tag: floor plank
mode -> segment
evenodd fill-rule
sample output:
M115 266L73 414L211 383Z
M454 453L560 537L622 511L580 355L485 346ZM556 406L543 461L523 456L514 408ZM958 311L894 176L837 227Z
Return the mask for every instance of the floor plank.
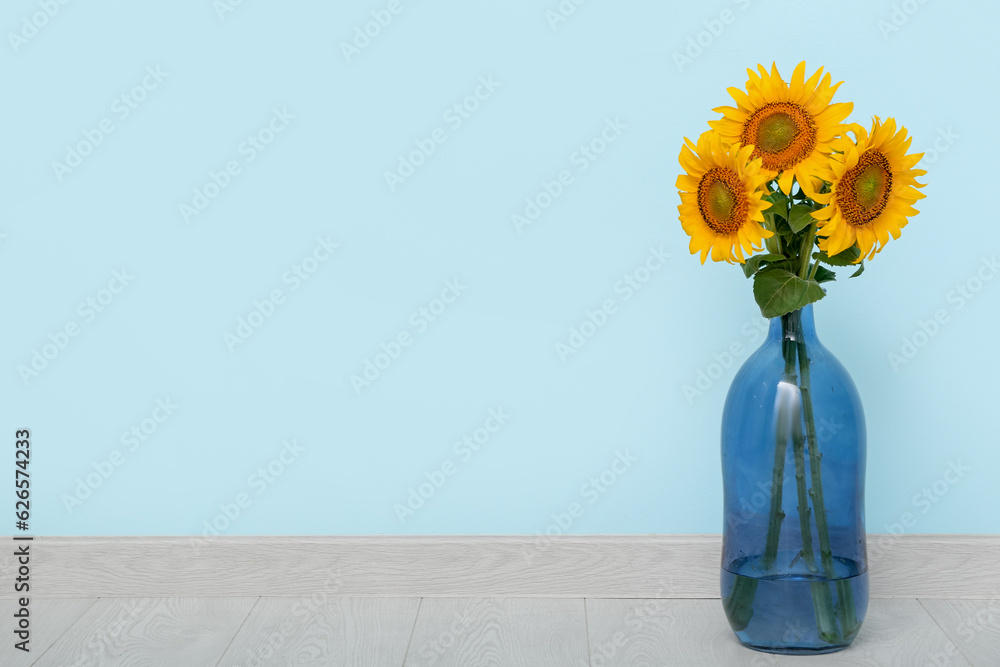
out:
M693 666L801 667L802 659L761 653L743 648L732 634L718 600L648 599L438 598L356 598L319 595L308 598L127 598L32 600L32 651L27 657L7 645L0 652L0 665L79 667L110 665L153 667L160 665L247 667L270 665L380 665L484 667L488 665L582 667L685 665ZM1000 664L1000 600L873 599L860 634L852 647L840 653L807 658L810 666L867 667L930 665L993 667ZM0 602L2 616L12 618L13 602Z
M90 607L96 602L97 598L51 599L39 599L29 598L30 639L27 653L12 647L17 640L9 641L6 637L0 650L0 663L6 667L25 667L33 663ZM5 623L12 619L17 607L13 599L0 601L0 616Z
M592 667L649 667L663 665L750 667L764 667L778 664L774 656L746 649L738 642L727 621L720 600L634 599L586 599Z
M929 614L974 667L994 667L1000 664L1000 599L988 600L924 600L919 601Z
M257 601L257 598L102 598L92 605L35 663L38 667L98 667L109 666L132 667L202 667L210 667L216 664Z
M585 667L589 666L584 601L579 599L496 598L424 598L421 602L405 665L409 667L463 667L508 666Z
M775 666L801 666L802 658L761 653L742 647L732 633L718 600L595 600L587 599L591 657L593 667L631 666L673 664L700 666L726 665L756 667ZM955 645L937 626L915 599L900 600L872 600L867 617L858 638L850 648L839 653L808 657L810 667L821 667L825 665L879 667L898 665L902 667L930 664L931 656L941 656L940 663L952 667L969 666Z
M419 598L355 598L331 597L321 592L310 598L262 598L248 618L219 663L219 667L251 667L262 665L337 667L359 665L402 665L420 602Z
M721 535L506 535L229 536L203 538L189 536L35 537L31 568L46 574L31 585L35 598L147 597L308 596L329 583L333 563L339 580L338 596L430 597L651 598L718 598ZM1000 535L868 535L872 598L991 599L1000 591L1000 572L994 555L1000 551ZM0 550L0 581L12 581L16 566L13 550ZM10 586L0 586L0 599L15 595ZM176 563L184 562L184 577L178 577Z
M910 667L939 664L949 667L969 667L970 663L963 658L955 645L938 626L916 599L872 599L863 625L856 640L847 650L832 654L808 657L810 667ZM778 664L784 666L801 667L802 660L794 657L779 657Z

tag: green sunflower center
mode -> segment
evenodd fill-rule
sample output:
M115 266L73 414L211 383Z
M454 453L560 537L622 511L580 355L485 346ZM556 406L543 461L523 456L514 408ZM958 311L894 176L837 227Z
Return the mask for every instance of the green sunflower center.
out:
M869 209L877 204L884 194L887 180L892 176L878 164L870 164L858 174L855 184L855 191L858 203L865 209Z
M893 179L891 165L887 157L877 149L869 149L860 156L857 164L845 173L840 182L836 187L836 199L839 208L847 222L854 226L864 226L877 219L882 213L889 201L891 195Z
M714 232L721 235L731 235L736 233L747 220L748 202L744 193L745 185L734 170L720 167L711 168L700 180L698 190L698 203L700 212L705 223Z
M735 195L728 184L720 180L711 183L708 189L707 203L710 214L716 219L727 220L731 217L736 201Z
M773 153L785 150L794 139L798 131L797 127L793 119L786 113L775 113L761 121L758 136L761 150Z
M744 123L739 143L756 146L752 158L761 158L764 169L778 172L793 167L810 157L816 147L818 130L816 122L811 113L798 104L789 102L770 102L755 110Z

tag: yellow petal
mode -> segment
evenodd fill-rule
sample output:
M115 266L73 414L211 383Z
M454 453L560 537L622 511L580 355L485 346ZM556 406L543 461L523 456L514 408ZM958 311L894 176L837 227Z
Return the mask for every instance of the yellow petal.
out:
M778 181L779 187L784 194L789 195L791 194L791 188L794 177L794 172L790 169L785 169L779 177Z

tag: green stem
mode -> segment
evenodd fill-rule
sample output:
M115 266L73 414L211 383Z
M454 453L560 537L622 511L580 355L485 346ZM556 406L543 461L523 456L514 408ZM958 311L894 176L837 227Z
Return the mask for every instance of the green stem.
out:
M805 474L804 438L799 434L793 441L793 450L794 454L798 497L798 509L800 525L800 529L802 536L802 557L811 571L816 572L815 556L813 550L811 525Z
M804 440L798 408L793 421L792 439L800 528L802 535L802 556L811 570L815 572L815 559L812 546L812 537L810 525L810 508L809 510L805 475ZM786 316L788 323L783 332L783 345L792 350L791 359L793 365L789 369L787 356L786 361L785 375L783 381L797 385L794 366L796 347L794 341L801 337L801 311L795 311Z
M828 577L834 577L834 571L827 519L823 495L821 468L822 454L819 450L816 435L815 421L811 397L810 378L810 365L805 341L800 340L798 344L802 402L806 425L806 435L809 445L809 458L812 487L810 492L813 502L820 546L821 563Z
M768 227L769 231L773 232L773 236L764 241L769 253L784 255L783 243L780 234L777 233L777 226L775 223L772 228ZM768 194L772 194L778 190L776 185L772 191L772 187L773 181L772 182L768 182L766 186Z
M768 530L762 564L764 569L768 570L772 567L777 555L781 523L785 516L782 507L783 483L788 436L779 423L775 437L775 455L772 480ZM794 383L795 374L796 352L795 345L790 343L783 334L782 341L783 354L785 361L785 378ZM784 332L789 326L793 326L792 319L794 313L782 316L782 328Z
M809 279L814 279L817 273L820 266L819 259L814 263L809 275Z
M836 614L840 621L841 629L838 633L834 620L831 627L823 628L824 623L820 619L820 609L816 598L817 592L824 597L824 607L829 604L830 590L826 582L813 587L814 603L817 607L817 617L821 638L831 642L840 641L857 633L858 623L850 582L836 576L823 494L821 464L822 456L817 439L811 394L810 361L805 341L800 339L798 346L803 411L806 424L806 435L809 445L809 464L812 486L810 493L814 507L819 541L821 562L825 575L832 580L836 580L837 595ZM822 616L827 616L824 608Z
M801 259L800 278L806 279L808 275L812 247L815 239L816 227L814 222L809 228L803 241L800 253Z
M808 500L805 458L805 439L803 435L800 414L796 413L793 449L795 463L799 518L802 547L802 557L811 572L817 572L816 562L812 539L811 514ZM823 639L832 643L838 635L838 630L831 592L826 582L820 581L811 584L811 594L818 631ZM796 328L792 335L797 342L800 368L802 363L801 358L805 351L801 327L801 311L793 313ZM800 391L803 386L808 386L808 376L804 376L800 385ZM805 360L806 368L809 360Z
M770 493L771 497L767 532L761 566L765 573L772 568L777 556L781 526L785 514L782 509L783 482L788 436L780 424L775 436L775 453ZM738 577L732 590L723 601L726 612L732 626L738 631L745 629L754 613L753 604L759 579L751 577ZM790 325L793 314L782 316L782 349L785 362L785 378L791 377L794 384L796 356L796 345L784 335Z

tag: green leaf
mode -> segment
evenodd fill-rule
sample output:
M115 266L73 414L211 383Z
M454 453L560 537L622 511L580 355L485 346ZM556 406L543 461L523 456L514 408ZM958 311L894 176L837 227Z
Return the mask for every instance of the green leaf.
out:
M864 261L862 260L859 267L857 271L848 278L852 278L860 276L864 271L865 270Z
M769 221L772 228L780 237L792 237L796 234L790 227L785 217L776 214L770 217Z
M776 268L784 270L797 275L800 268L800 264L797 260L789 259L786 259L774 262L769 264L767 268L772 269Z
M813 255L813 258L833 266L849 266L854 265L860 256L860 249L855 245L831 257L826 253L821 251Z
M799 309L824 297L825 293L819 283L814 280L803 279L786 270L773 267L768 267L756 273L753 288L755 299L761 310L762 316L769 319L780 316Z
M749 257L743 265L743 270L747 278L750 278L755 272L759 270L762 263L767 263L779 261L788 259L784 255L768 253L770 254L754 255Z
M798 233L805 229L816 221L810 214L815 210L809 206L801 204L796 204L791 209L788 220L790 228L796 233Z
M783 215L788 206L789 197L785 195L779 190L776 191L764 196L763 199L772 203L773 205L764 211L773 213L777 212Z
M772 205L762 211L766 216L777 217L783 219L786 217L789 204L789 198L779 191L763 196L763 201L771 202Z
M817 283L822 283L836 280L836 276L835 272L820 265L817 267L816 274L814 277Z

